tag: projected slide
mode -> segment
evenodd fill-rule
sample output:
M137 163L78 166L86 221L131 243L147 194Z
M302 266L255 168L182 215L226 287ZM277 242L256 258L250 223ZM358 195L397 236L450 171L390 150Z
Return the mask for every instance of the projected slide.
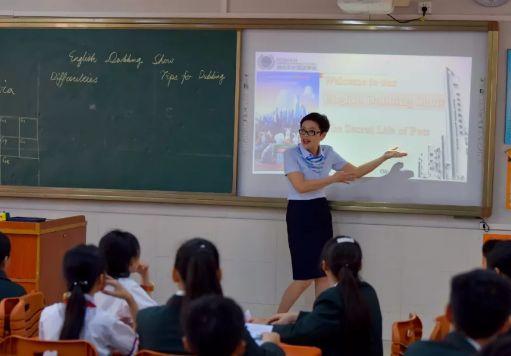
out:
M300 119L306 114L315 111L328 115L332 127L323 143L330 145L344 158L355 165L362 164L375 158L389 148L399 146L401 150L408 152L408 156L402 159L403 169L412 172L412 179L467 182L467 174L471 67L471 57L310 53L256 52L253 165L253 174L283 174L283 152L288 148L301 142L298 133ZM377 177L386 175L396 161L388 161L368 176Z

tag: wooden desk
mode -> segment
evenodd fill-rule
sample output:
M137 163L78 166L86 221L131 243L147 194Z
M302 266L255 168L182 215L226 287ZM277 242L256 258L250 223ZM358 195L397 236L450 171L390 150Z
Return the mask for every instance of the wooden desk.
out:
M39 223L3 221L0 222L0 230L10 238L11 244L11 257L7 272L8 277L23 286L28 293L33 290L42 291L48 305L62 300L62 295L66 290L65 284L62 273L62 260L65 253L69 248L79 244L85 243L86 233L86 222L84 216L74 216L66 218L51 220Z

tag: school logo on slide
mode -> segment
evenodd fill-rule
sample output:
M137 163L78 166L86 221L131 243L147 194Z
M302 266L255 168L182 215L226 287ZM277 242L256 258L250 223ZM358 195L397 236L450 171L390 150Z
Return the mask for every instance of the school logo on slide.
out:
M265 70L269 70L273 68L275 64L275 57L274 59L273 55L269 55L261 54L257 59L257 63L259 68Z

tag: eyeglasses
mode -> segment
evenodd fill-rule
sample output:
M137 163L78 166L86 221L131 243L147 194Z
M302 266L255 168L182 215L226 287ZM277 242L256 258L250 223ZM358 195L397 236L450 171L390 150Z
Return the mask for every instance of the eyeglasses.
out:
M300 135L309 136L314 136L321 133L321 132L319 129L318 131L312 130L299 129L298 132Z

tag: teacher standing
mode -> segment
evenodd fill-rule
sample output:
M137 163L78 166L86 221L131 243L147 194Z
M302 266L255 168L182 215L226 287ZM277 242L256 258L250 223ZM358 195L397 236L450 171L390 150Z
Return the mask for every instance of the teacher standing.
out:
M371 172L388 159L407 155L394 149L386 152L381 157L357 167L351 164L345 160L329 146L320 144L329 130L330 126L327 116L317 113L310 113L301 119L299 132L301 141L298 145L285 151L284 156L284 170L289 182L288 204L286 216L288 240L291 256L293 275L293 281L285 291L278 309L278 313L287 312L314 280L316 296L329 287L326 277L320 267L320 257L324 244L333 237L332 219L324 188L333 183L348 183ZM332 169L336 171L333 175L329 175Z

